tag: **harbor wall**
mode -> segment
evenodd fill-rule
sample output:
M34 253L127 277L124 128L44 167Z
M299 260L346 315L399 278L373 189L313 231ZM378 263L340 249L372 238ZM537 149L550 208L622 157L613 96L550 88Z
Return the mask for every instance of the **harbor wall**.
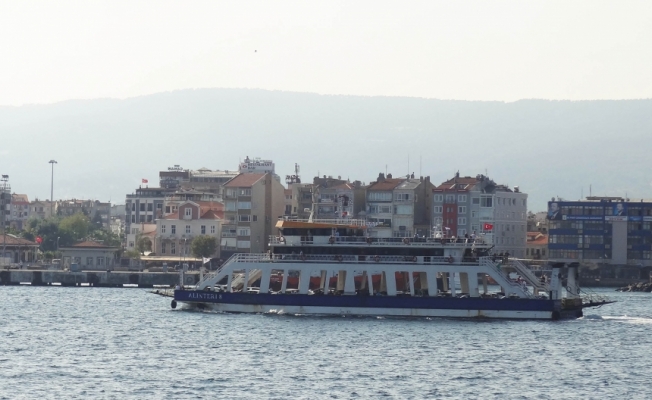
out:
M56 284L63 286L121 287L128 285L148 288L156 286L164 286L173 287L179 283L179 273L175 272L110 272L88 271L78 272L43 270L2 270L0 274L0 285L10 285L29 284L37 286L45 286ZM199 272L189 272L184 275L184 285L195 285L199 279Z

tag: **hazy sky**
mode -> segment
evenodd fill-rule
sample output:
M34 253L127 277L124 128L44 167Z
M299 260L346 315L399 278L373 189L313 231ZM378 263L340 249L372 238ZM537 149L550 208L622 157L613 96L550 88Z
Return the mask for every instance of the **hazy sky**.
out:
M451 99L511 101L524 98L565 99L623 99L652 97L652 1L486 1L286 1L0 1L0 105L54 102L73 98L128 97L178 89L211 87L254 88L336 94L405 96Z

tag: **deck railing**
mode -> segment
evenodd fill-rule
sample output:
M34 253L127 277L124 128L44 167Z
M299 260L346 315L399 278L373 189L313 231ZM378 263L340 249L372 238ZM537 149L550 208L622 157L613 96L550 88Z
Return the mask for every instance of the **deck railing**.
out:
M403 238L396 237L390 238L363 237L361 236L333 236L329 237L321 236L298 236L288 237L271 235L269 238L269 243L276 246L289 244L292 245L311 245L315 244L348 245L388 246L407 245L424 247L441 246L460 248L474 247L474 245L483 246L489 245L486 241L481 238L471 239L464 239L418 238L407 237Z

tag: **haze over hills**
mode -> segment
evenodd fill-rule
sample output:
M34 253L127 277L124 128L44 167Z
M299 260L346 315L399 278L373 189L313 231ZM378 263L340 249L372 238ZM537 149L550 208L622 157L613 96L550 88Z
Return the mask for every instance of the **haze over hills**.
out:
M67 101L55 104L0 108L0 173L9 175L13 192L28 194L31 199L50 197L50 159L55 159L55 198L89 198L120 203L146 178L155 187L159 171L178 163L185 168L236 169L239 161L246 156L275 160L278 175L292 174L295 162L300 164L302 180L307 183L318 173L369 182L386 170L396 176L412 173L430 176L435 185L459 171L462 176L486 173L497 182L519 187L529 195L529 209L539 212L553 195L572 200L588 195L591 184L592 194L652 198L650 143L652 139L652 100L594 101L564 101L524 100L512 103L438 100L415 98L342 96L244 89L200 89L171 92L121 100L109 99Z

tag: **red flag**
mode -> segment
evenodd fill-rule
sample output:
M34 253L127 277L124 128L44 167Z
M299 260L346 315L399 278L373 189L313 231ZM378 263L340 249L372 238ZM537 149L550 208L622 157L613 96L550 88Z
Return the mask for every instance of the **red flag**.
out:
M38 244L41 244L43 240L40 236L37 236L36 239L35 239Z
M493 224L485 223L483 225L483 230L488 231L492 230L493 228Z
M144 184L148 183L148 180L147 179L142 179L142 183L146 183Z

